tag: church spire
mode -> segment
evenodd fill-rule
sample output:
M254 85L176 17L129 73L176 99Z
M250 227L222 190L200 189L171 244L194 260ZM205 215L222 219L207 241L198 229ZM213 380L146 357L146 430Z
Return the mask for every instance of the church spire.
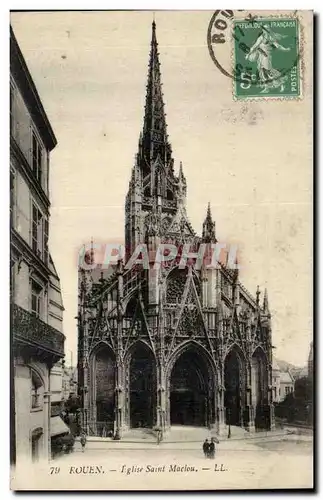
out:
M177 194L178 202L183 206L185 206L186 202L187 186L186 179L183 173L183 169L182 162L180 162L179 173L178 177Z
M171 147L167 139L167 131L166 118L164 106L161 79L160 66L157 40L156 33L156 24L153 20L152 27L152 31L151 46L149 60L148 77L146 97L144 121L142 139L142 154L144 162L144 169L148 173L158 156L164 164L168 164L171 160Z
M180 162L179 173L179 180L184 184L186 184L186 179L183 172L183 167L182 162Z
M268 295L267 288L265 288L264 294L263 305L263 309L264 313L269 313L269 308Z
M208 205L206 217L203 223L203 225L202 238L203 242L208 243L216 242L215 229L215 223L212 218L210 204L209 202Z

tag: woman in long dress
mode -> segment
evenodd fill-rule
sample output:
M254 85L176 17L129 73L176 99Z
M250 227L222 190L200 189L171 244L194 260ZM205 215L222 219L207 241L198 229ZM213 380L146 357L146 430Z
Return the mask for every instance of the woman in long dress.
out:
M284 83L287 79L287 76L282 75L280 71L272 67L272 50L277 49L283 51L290 51L290 48L282 46L278 41L287 36L278 33L274 33L270 28L269 25L263 25L262 30L246 57L247 61L256 62L260 81L260 86L264 87L263 92L268 92L268 88L281 87L282 92L284 89Z

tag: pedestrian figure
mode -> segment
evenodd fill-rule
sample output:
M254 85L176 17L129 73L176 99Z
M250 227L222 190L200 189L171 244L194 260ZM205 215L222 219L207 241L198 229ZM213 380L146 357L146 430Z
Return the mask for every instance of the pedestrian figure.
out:
M211 443L209 445L209 458L214 459L215 455L215 443L219 443L218 439L213 437L211 439Z
M159 428L156 429L157 439L157 444L159 445L162 439L162 430Z
M211 441L209 445L209 458L213 459L215 455L215 446L214 439L212 436Z
M209 451L209 444L208 439L205 439L204 443L203 444L203 451L206 459L207 457L208 459Z
M86 451L85 450L86 441L86 437L85 433L82 433L80 440L82 448L82 452Z

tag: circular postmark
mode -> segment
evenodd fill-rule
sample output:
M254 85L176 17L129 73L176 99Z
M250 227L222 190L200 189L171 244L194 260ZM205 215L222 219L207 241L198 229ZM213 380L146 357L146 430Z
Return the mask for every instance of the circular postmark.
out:
M207 35L207 43L210 56L217 68L226 76L234 80L237 97L246 97L251 96L256 97L261 94L295 96L299 96L300 91L299 50L299 24L295 11L289 16L256 16L246 11L237 11L235 16L234 10L216 10L210 20Z

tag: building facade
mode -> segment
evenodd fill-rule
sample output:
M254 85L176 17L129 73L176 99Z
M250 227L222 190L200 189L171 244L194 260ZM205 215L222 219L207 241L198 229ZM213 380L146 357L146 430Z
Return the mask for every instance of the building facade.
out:
M294 392L295 385L295 381L292 375L289 371L282 371L280 374L280 397L279 402L284 401L284 400L289 394L293 394Z
M27 459L45 459L50 456L51 428L51 370L64 356L64 336L62 332L63 309L59 278L50 255L48 246L49 228L49 155L57 142L12 29L10 29L10 184L11 278L10 283L11 305L11 459L12 463Z
M77 390L77 370L76 368L72 366L67 366L69 367L64 367L63 373L62 388L62 400L66 402L69 398L71 396L76 396L78 391Z
M284 366L280 366L278 362L273 357L272 371L273 403L278 403L283 402L287 395L294 393L295 383L295 379L291 370L287 369ZM304 369L300 369L300 373L305 370ZM280 362L281 365L283 364Z
M96 262L93 251L85 254L87 266L80 265L79 274L78 351L78 380L83 409L83 424L88 433L96 435L111 429L118 440L128 428L158 426L165 431L172 425L206 426L222 433L228 424L245 427L252 431L255 427L271 429L274 424L272 397L272 352L271 321L266 290L261 302L259 288L254 298L240 282L238 268L219 262L211 268L204 263L200 267L188 264L183 269L176 259L156 269L154 259L161 244L172 244L183 253L189 246L190 252L199 252L204 244L208 249L217 242L215 226L209 205L202 227L202 237L196 234L187 216L186 209L187 184L182 163L175 174L172 149L167 135L155 23L153 23L143 130L139 137L138 152L132 172L125 204L125 260L120 259L116 266L107 270ZM149 267L129 265L139 245L146 245Z
M280 377L281 371L279 365L275 359L276 358L273 358L272 371L272 381L273 393L272 397L273 403L279 403L281 399Z

